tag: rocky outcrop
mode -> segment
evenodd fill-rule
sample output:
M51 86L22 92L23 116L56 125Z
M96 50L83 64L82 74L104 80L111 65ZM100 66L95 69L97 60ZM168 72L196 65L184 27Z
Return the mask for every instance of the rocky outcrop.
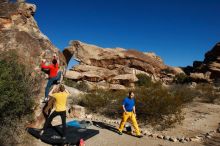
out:
M190 76L193 80L197 80L198 78L202 79L202 81L210 82L215 81L219 81L220 79L220 43L217 43L212 49L205 54L205 59L202 61L194 61L193 66L193 67L188 66L188 67L184 69L187 74L190 74Z
M69 112L69 117L72 118L85 118L85 108L81 106L77 105L72 105L68 112Z
M36 22L33 17L34 13L35 13L36 7L34 4L30 4L22 2L13 3L6 0L1 0L0 11L0 51L14 50L18 53L20 58L24 63L29 65L33 67L34 68L40 64L40 60L43 58L47 59L49 62L55 52L59 57L60 55L61 62L62 64L66 63L63 61L65 61L63 55L58 50L50 41L39 29Z
M210 76L210 72L206 72L205 74L203 73L190 73L190 76L189 76L192 80L194 82L211 82Z
M35 108L36 116L38 116L38 127L43 123L44 117L41 113L41 109L39 106L40 98L44 96L44 88L47 81L46 79L46 74L42 72L39 66L41 62L41 59L46 59L48 63L51 61L54 55L58 56L59 62L63 69L65 67L66 63L63 55L62 54L39 29L35 20L33 16L36 10L36 6L32 4L26 3L21 1L17 2L13 2L6 0L0 0L0 53L9 51L12 52L16 52L18 56L19 62L27 66L33 72L30 74L34 79L35 75L39 77L39 87L38 87L40 91L36 93L36 103L37 103ZM40 116L37 115L40 114Z
M211 76L209 77L214 78L220 78L220 43L218 43L213 47L214 48L205 54L205 58L203 62L206 66L208 70L209 71L211 72Z
M84 80L90 82L94 82L98 83L100 82L110 84L117 84L126 87L133 87L135 82L138 80L136 76L137 74L141 73L145 74L149 76L154 80L161 80L165 82L170 82L174 76L182 71L179 69L167 66L163 63L162 59L153 53L145 53L139 52L135 50L129 50L121 48L113 48L115 49L107 48L103 48L93 45L86 44L79 41L71 41L70 46L63 51L67 63L72 57L79 62L79 65L74 66L71 70L67 71L66 77L77 81Z

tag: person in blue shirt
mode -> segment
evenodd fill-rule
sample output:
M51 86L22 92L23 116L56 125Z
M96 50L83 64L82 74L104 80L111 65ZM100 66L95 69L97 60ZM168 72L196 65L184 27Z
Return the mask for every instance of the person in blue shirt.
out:
M123 110L124 111L123 114L121 122L118 131L119 129L119 134L122 135L122 132L124 128L125 124L126 123L128 119L130 119L135 130L136 136L140 138L142 137L142 136L140 132L140 130L137 123L136 116L135 103L134 94L131 90L129 93L129 96L124 99L122 104Z

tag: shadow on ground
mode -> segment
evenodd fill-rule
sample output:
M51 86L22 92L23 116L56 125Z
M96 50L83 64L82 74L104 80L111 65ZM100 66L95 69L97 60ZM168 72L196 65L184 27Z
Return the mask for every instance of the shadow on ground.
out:
M118 134L119 134L119 132L117 128L115 128L115 126L105 123L102 122L92 121L93 125L97 127L102 129L106 129ZM134 137L138 137L136 135L132 135L130 132L124 131L123 132L123 133Z
M220 133L216 133L213 137L212 135L212 138L208 139L207 137L204 143L204 146L220 146Z
M118 129L116 128L115 127L115 126L101 122L92 121L93 125L97 127L102 129L106 129L116 133L118 133Z

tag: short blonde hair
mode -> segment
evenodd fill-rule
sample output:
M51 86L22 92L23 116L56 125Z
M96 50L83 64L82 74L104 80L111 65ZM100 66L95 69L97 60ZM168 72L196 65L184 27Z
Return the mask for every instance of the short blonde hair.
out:
M65 90L65 86L62 84L59 85L59 90L60 92L64 92Z

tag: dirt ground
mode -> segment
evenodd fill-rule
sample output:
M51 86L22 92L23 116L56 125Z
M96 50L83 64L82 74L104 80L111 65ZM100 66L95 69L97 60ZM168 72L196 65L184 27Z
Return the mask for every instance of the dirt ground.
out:
M86 146L198 146L203 145L196 143L189 143L185 144L181 143L174 143L167 141L161 140L156 138L152 138L148 137L138 138L125 134L124 134L121 136L114 132L110 131L106 129L100 129L99 127L100 132L101 133L97 136L86 141Z
M107 129L98 128L94 126L90 127L90 128L94 129L98 129L100 132L99 134L85 141L86 146L203 146L203 144L199 143L192 142L188 143L175 143L158 139L156 138L142 137L144 138L137 138L126 134L120 135L119 135L116 133ZM49 145L44 143L39 140L36 140L35 143L38 146L49 146Z
M155 133L166 135L180 137L178 136L190 137L199 135L203 135L210 131L216 130L218 128L220 120L220 105L209 104L205 103L198 102L194 102L184 107L183 111L185 114L185 119L183 120L182 125L176 125L174 128L168 129L165 131L151 131ZM86 146L220 146L220 133L215 133L212 137L201 142L188 142L184 143L176 142L172 142L146 136L142 138L137 138L126 134L120 135L117 134L114 127L105 123L97 122L100 124L96 124L88 128L97 129L101 132L99 134L85 141ZM36 140L35 143L38 146L49 146L41 142L40 140ZM68 119L69 121L74 119ZM146 129L143 126L142 129Z
M211 131L216 130L219 125L220 121L220 105L211 104L198 102L194 102L184 107L183 111L185 119L183 120L181 125L177 125L173 128L165 130L167 131L157 132L165 135L176 136L180 136L191 137L197 135L201 135L206 134L206 133Z

